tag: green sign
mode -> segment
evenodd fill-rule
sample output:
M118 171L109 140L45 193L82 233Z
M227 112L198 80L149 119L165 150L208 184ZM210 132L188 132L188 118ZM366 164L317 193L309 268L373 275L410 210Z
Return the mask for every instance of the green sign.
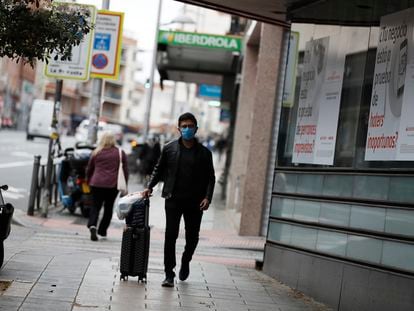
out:
M188 46L208 48L223 49L233 51L241 51L242 47L242 37L228 36L214 35L198 33L167 31L160 30L158 36L158 43L162 43L175 46Z

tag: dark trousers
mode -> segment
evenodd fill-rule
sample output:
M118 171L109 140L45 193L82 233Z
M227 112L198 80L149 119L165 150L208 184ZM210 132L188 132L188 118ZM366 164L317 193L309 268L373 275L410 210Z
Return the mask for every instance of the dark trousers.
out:
M174 275L173 269L176 267L176 240L178 239L181 216L184 216L185 232L185 238L186 242L184 251L182 255L182 262L187 262L188 264L191 260L199 240L199 233L203 212L201 211L199 206L200 202L195 200L187 200L183 199L175 200L169 199L165 201L166 225L164 251L164 263L166 275Z
M100 222L98 230L98 234L106 237L108 227L109 227L112 218L113 210L113 205L117 195L119 191L115 188L109 188L91 187L91 191L94 203L92 207L90 212L88 224L88 228L92 226L97 226L99 215L102 205L104 206L104 211L103 216Z

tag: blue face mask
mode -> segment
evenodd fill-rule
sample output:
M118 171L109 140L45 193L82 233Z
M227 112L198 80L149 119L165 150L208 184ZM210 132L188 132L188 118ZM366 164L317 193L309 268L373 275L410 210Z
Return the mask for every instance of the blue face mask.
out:
M181 134L183 139L186 140L190 140L194 138L196 130L196 128L191 128L187 127L185 128L181 128Z

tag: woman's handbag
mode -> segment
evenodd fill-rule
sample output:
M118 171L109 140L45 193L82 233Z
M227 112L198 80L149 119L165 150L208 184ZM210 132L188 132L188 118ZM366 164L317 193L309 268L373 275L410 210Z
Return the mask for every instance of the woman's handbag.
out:
M118 173L117 185L117 189L121 192L121 195L124 195L128 193L126 179L124 174L122 156L122 152L121 148L117 148L119 149L119 160L120 158Z

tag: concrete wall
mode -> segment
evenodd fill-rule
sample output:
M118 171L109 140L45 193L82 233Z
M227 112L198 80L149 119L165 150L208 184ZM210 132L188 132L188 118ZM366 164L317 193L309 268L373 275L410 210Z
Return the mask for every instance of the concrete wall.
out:
M247 152L251 140L252 114L254 104L255 84L257 73L257 66L259 50L258 43L254 42L246 45L244 55L244 59L242 71L243 78L241 82L234 135L232 163L229 172L229 185L227 195L227 207L234 209L238 213L243 205L241 191L244 187L244 182L247 171L247 166L248 156Z
M227 206L240 212L240 218L239 235L260 235L261 228L262 212L264 208L267 170L271 143L276 93L276 87L278 80L281 46L283 31L281 27L264 24L257 24L252 36L248 41L245 52L240 93L239 98L232 163L230 170ZM255 38L259 30L259 41Z
M267 243L265 252L264 269L265 273L319 301L325 303L339 311L357 310L372 311L387 311L391 310L406 311L414 311L414 277L405 275L378 270L332 259L322 257L273 245Z

